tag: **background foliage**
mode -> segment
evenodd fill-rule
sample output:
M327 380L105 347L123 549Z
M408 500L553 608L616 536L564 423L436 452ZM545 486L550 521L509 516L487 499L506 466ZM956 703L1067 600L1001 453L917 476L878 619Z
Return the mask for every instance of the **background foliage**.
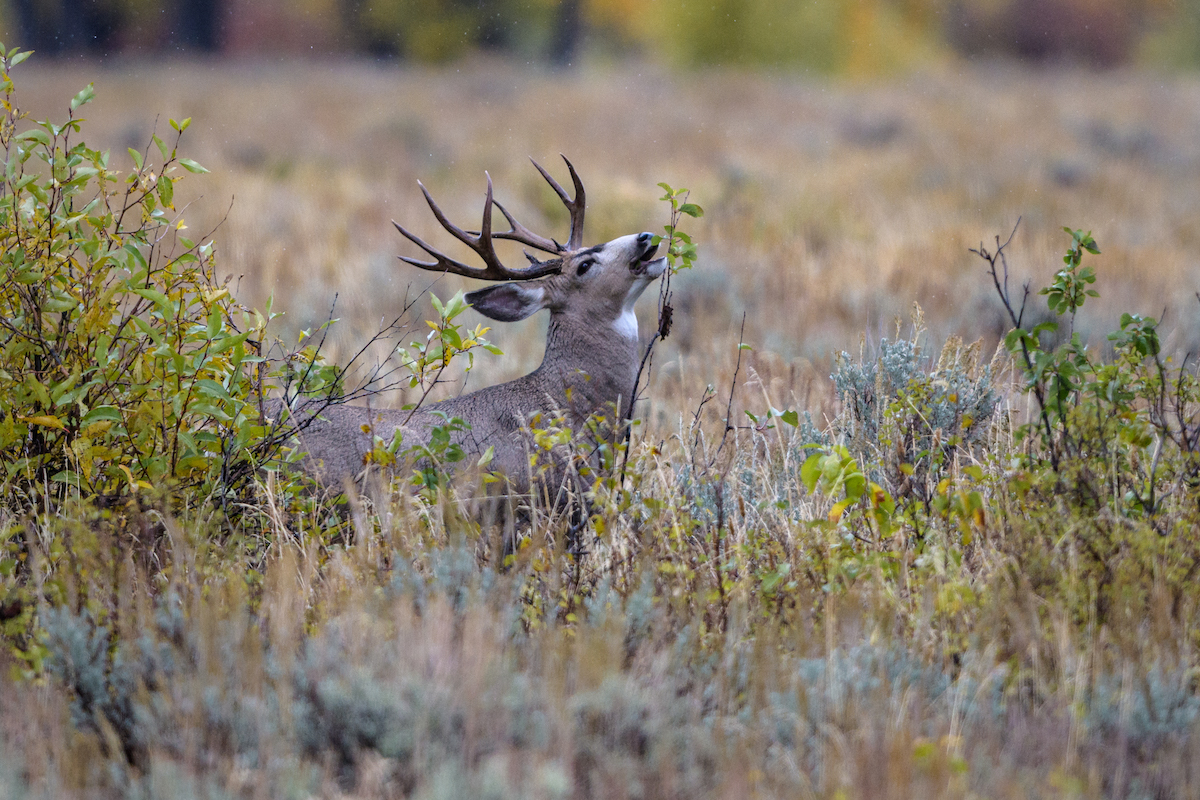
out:
M839 0L800 3L754 0L697 3L684 0L407 0L304 0L298 3L267 0L12 0L5 7L6 36L50 53L111 55L115 53L174 50L235 53L362 53L427 62L445 61L479 49L568 66L587 54L607 57L640 54L684 66L747 66L863 76L888 73L944 59L951 51L970 56L1003 55L1040 62L1065 62L1107 66L1136 62L1195 67L1200 56L1200 7L1195 0Z

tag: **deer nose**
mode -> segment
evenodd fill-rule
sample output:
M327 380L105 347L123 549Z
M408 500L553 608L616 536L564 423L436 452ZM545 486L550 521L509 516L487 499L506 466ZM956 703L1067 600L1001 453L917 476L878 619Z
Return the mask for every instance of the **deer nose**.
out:
M641 232L637 237L638 244L645 245L653 238L653 234L649 232Z

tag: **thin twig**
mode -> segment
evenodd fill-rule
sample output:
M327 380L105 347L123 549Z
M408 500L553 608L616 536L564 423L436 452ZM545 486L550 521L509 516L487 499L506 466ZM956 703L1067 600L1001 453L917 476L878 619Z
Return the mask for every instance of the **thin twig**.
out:
M738 354L735 366L735 371L732 378L728 397L724 431L717 450L709 463L710 468L716 460L725 445L728 433L735 429L730 420L732 413L732 405L737 385L737 381L742 357L744 341L744 328L746 316L744 311L739 334Z

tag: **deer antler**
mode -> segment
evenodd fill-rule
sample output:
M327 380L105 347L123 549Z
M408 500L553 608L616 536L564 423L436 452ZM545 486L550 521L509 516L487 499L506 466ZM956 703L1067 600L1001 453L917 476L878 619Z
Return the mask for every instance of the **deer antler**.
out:
M564 156L560 154L567 166L573 181L575 192L574 200L570 199L559 183L540 165L531 159L534 166L553 189L570 213L571 223L571 230L566 247L554 240L545 238L531 232L513 218L501 204L495 203L507 220L511 229L505 233L496 234L495 237L521 242L543 251L553 253L562 253L579 249L582 245L586 196L583 184L571 162Z
M448 256L432 247L393 220L393 224L401 234L434 258L431 263L399 255L402 261L422 269L447 272L479 279L501 281L527 280L562 271L562 259L540 261L526 253L531 265L523 269L511 269L503 265L494 249L493 239L505 239L519 242L549 253L560 254L580 249L582 242L585 202L584 187L571 162L564 157L574 183L575 199L570 199L560 185L538 163L533 164L555 191L569 211L571 218L571 233L566 246L534 233L520 223L494 198L491 178L487 173L487 191L480 232L466 231L450 222L422 183L418 183L435 217L446 230L477 253L484 260L485 268L472 267ZM498 207L511 227L508 232L492 233L492 205Z
M494 249L491 227L492 207L494 203L491 176L487 176L487 191L480 232L476 233L466 231L450 222L422 183L418 183L435 217L446 230L477 253L484 260L485 267L481 269L469 266L438 251L394 221L393 224L399 232L434 258L434 262L426 262L404 256L398 258L421 269L442 271L474 278L499 281L528 280L561 271L561 262L553 259L542 262L531 259L531 266L524 269L510 269L504 266Z

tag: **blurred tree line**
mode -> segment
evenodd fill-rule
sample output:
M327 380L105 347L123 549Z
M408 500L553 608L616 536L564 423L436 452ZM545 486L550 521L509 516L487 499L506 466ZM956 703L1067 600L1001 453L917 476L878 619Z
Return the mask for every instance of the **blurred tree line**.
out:
M0 0L0 23L5 41L57 55L182 51L225 53L354 53L427 62L451 59L479 49L560 65L574 64L582 52L611 58L637 53L685 66L730 65L789 68L840 74L879 74L956 52L970 56L1002 55L1040 62L1067 62L1109 66L1136 61L1185 66L1200 66L1200 0Z

